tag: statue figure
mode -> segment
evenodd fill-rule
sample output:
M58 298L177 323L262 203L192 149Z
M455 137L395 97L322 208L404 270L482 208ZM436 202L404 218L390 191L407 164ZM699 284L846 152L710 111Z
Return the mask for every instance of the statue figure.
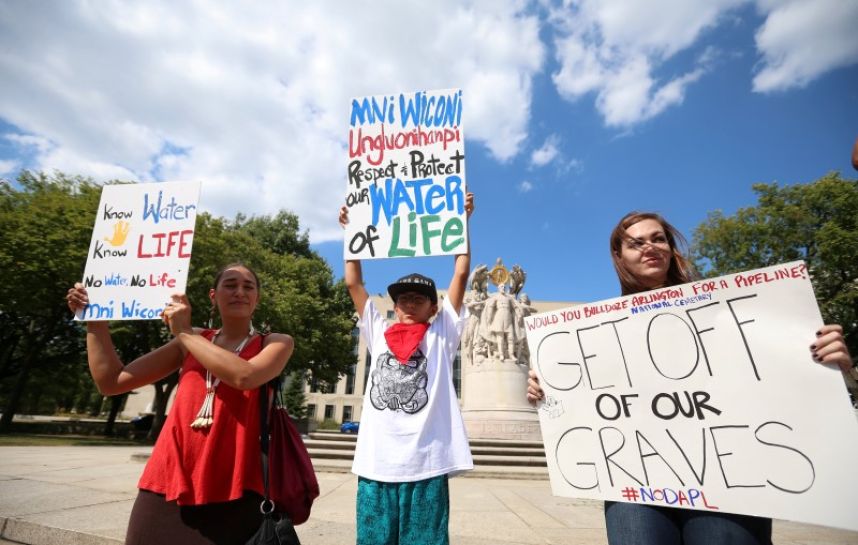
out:
M486 264L481 264L472 271L470 286L473 292L482 292L483 294L487 294L487 290L489 274Z
M535 308L531 306L529 296L522 292L515 306L516 344L515 349L517 363L529 365L529 352L526 340L526 330L524 318L536 312Z
M468 308L469 316L462 334L461 341L461 351L463 363L474 364L474 348L478 330L481 321L481 317L487 296L486 291L481 291L473 289L466 293L464 300L464 304ZM476 278L477 271L476 269L473 274ZM484 273L486 266L482 266Z
M535 312L527 295L521 292L526 278L525 271L518 265L513 266L512 270L508 271L499 257L492 270L483 264L476 266L471 275L469 284L470 290L465 294L464 303L470 314L461 337L461 355L463 364L478 365L486 361L503 361L527 364L529 359L527 351L524 318ZM497 292L489 295L487 290L489 281L498 288ZM511 284L511 294L506 291L507 284Z
M471 351L472 365L478 365L489 359L489 354L488 352L489 346L486 340L480 335L475 335L473 339L473 347Z
M484 311L482 323L482 334L489 342L489 355L501 360L514 360L515 330L515 318L513 298L503 293L497 293L488 299Z
M509 274L511 286L510 291L514 296L518 296L522 289L523 289L526 278L526 272L516 263L512 268Z

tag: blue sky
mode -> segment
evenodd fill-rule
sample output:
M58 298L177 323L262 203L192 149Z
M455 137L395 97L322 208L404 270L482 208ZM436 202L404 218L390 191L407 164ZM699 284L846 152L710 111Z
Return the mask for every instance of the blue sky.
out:
M332 2L257 2L251 7L185 2L113 3L55 2L49 7L21 1L0 6L0 66L6 83L0 88L0 176L12 180L23 167L146 182L191 179L203 181L202 207L218 215L274 213L283 208L297 212L316 249L342 274L342 241L335 214L344 193L349 98L424 89L463 88L468 187L476 193L477 210L471 222L473 263L520 264L528 273L525 289L532 299L596 301L619 293L607 250L608 232L624 213L633 209L660 211L689 237L711 210L729 213L755 203L754 182L803 183L835 170L853 179L849 155L858 133L858 3L839 0L676 0L576 2L439 1L435 3L381 2L358 6ZM451 257L365 262L368 290L381 293L392 278L416 270L432 275L442 287L449 281Z

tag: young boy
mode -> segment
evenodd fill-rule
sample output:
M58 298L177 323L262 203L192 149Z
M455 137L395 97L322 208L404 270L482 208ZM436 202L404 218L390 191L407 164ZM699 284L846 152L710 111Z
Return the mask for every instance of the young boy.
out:
M448 476L472 469L473 463L452 379L452 368L466 316L463 302L470 265L470 246L466 253L455 256L453 277L439 313L437 292L433 280L416 273L401 278L388 287L398 322L390 327L370 299L363 284L360 260L350 260L345 262L345 280L359 317L359 328L370 350L372 370L364 398L360 429L352 471L359 476L357 496L357 545L403 544L416 545L445 545L449 543L448 531L449 511ZM473 210L473 194L466 195L465 209L469 218ZM340 212L340 224L348 222L348 210L344 206ZM438 313L430 326L429 320Z

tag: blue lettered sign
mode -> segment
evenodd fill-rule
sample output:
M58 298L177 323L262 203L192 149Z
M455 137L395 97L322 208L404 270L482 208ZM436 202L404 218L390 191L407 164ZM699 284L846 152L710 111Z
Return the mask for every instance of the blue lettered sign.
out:
M75 317L79 320L122 320L159 319L162 310L172 294L185 291L194 233L200 186L199 182L161 183L108 185L103 187L82 282L88 293L89 305Z
M346 204L349 208L349 219L344 242L345 259L362 259L461 254L467 249L467 222L464 208L466 191L464 141L462 125L462 91L454 89L364 97L352 99L349 122Z

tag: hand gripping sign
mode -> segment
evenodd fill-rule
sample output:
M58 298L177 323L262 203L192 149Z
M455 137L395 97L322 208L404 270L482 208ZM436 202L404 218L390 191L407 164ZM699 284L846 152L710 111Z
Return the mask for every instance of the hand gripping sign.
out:
M82 282L88 293L89 305L75 317L79 320L123 320L158 319L171 294L185 291L194 233L200 186L199 182L161 183L108 185L103 187Z
M345 227L344 254L346 259L359 259L459 254L467 248L467 222L464 208L466 192L464 142L462 123L462 91L456 89L353 98L350 115L346 205L349 209L349 224Z
M838 369L814 363L809 349L822 322L804 262L796 262L539 314L525 319L531 362L547 395L538 408L553 492L557 495L773 517L857 530L858 478L853 470L858 446L858 425Z

